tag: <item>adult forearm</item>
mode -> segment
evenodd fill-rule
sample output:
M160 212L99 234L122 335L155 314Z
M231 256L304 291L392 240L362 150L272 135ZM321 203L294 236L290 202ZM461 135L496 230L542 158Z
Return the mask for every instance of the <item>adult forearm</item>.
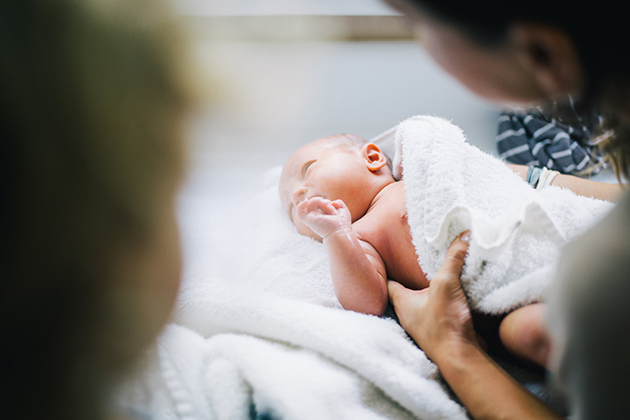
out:
M571 175L559 174L552 180L551 185L557 186L569 189L579 195L615 202L622 196L626 189L622 184L614 183L599 182L581 178ZM520 165L508 164L507 166L525 180L527 177L528 167L524 165Z
M569 175L560 174L553 179L551 185L567 188L579 195L615 202L619 200L625 191L625 187L618 183L610 183L598 182Z
M382 315L386 308L388 301L386 277L383 266L380 271L366 254L359 240L351 229L343 229L323 239L329 256L331 274L337 297L344 308L359 312L377 315Z
M474 418L491 420L502 419L516 419L521 420L532 419L560 419L564 418L535 397L504 371L476 344L468 342L464 344L453 345L446 349L442 350L435 360L443 376Z

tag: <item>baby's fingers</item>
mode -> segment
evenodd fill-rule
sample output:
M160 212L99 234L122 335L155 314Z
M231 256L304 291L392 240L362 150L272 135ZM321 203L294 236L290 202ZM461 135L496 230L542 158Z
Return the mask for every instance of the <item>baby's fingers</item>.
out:
M338 210L347 208L347 207L344 202L340 199L338 199L333 201L332 200L331 204L334 208Z
M331 201L320 197L314 197L307 199L298 204L297 209L299 214L303 215L314 212L327 215L332 214L336 214L337 210L332 204Z

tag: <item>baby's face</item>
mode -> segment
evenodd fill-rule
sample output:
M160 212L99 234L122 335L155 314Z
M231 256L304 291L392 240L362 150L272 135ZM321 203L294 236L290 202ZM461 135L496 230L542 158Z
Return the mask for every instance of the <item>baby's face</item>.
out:
M324 139L320 139L301 148L292 155L284 166L281 176L279 187L281 201L289 216L301 234L320 240L322 239L297 219L295 208L301 201L315 196L319 196L333 201L339 199L343 200L350 211L353 222L365 213L371 201L363 192L363 186L370 176L370 172L367 168L362 157L360 148L355 150L332 145Z

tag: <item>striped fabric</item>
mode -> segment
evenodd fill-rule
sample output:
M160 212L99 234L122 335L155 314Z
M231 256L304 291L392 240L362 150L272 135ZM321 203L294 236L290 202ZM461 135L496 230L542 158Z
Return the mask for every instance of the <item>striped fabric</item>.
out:
M602 169L603 154L592 147L584 145L589 142L590 132L584 127L576 127L567 125L546 116L537 109L524 114L505 112L500 115L498 122L497 146L500 157L510 163L534 166L543 166L567 174L582 175L585 170L591 170L590 175L597 173Z

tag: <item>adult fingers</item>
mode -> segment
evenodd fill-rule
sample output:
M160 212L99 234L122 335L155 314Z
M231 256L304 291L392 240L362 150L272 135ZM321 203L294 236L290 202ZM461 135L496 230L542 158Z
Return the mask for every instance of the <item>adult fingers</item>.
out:
M410 290L406 288L399 283L391 280L387 282L389 298L394 308L401 307L405 304L407 298L408 298L407 294Z
M428 289L420 290L420 291L409 289L397 282L389 280L387 284L388 288L389 299L392 304L402 326L406 331L411 324L417 321L416 318L423 310L427 301L427 293Z

